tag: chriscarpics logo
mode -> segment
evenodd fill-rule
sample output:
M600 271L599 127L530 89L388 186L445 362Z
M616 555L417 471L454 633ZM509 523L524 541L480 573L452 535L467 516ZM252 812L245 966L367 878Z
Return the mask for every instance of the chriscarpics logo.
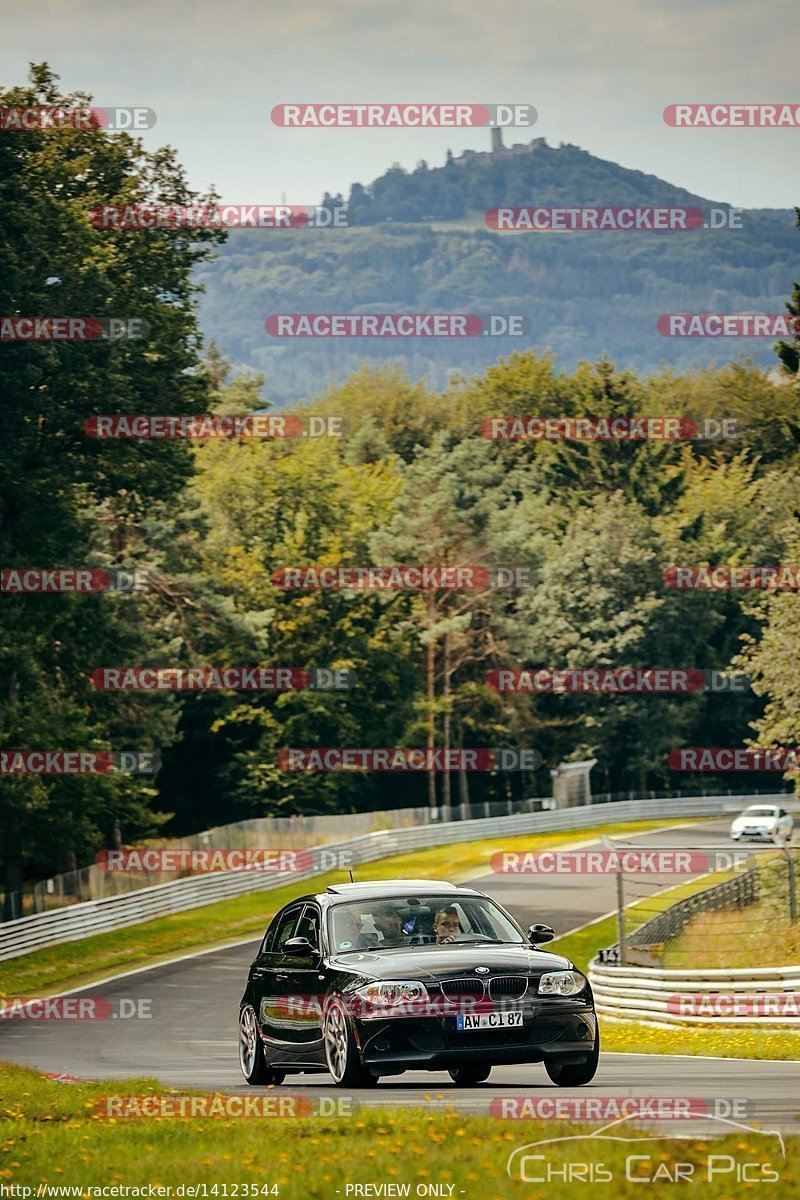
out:
M611 1184L615 1195L627 1190L627 1183L657 1185L661 1189L671 1184L721 1184L726 1186L780 1183L785 1157L784 1139L778 1130L762 1130L706 1112L701 1110L689 1115L695 1125L694 1131L677 1134L655 1134L635 1129L630 1123L637 1119L635 1114L622 1117L590 1133L543 1139L520 1146L509 1155L506 1168L509 1178L528 1184L542 1185L572 1183ZM714 1136L706 1136L709 1122Z

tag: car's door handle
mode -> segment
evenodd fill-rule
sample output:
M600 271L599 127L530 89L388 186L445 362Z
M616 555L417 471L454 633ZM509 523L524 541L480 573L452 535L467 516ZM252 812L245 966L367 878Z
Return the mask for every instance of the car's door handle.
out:
M288 974L280 971L273 967L255 967L252 971L252 977L255 979L261 979L267 976L270 976L279 981L284 981L289 978Z
M285 973L280 972L276 972L275 977L276 981L280 981L281 982L285 981L289 979L289 975Z

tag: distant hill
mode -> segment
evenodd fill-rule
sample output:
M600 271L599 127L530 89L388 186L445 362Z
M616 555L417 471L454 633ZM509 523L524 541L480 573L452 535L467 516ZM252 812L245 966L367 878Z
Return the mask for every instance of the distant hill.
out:
M523 205L699 205L718 204L655 177L596 157L571 143L551 148L543 137L494 152L468 151L439 168L430 168L423 162L411 173L396 164L366 189L354 184L347 204L357 225L389 220L407 222L448 219L483 213L492 207Z
M454 372L474 373L508 352L531 345L552 350L565 368L606 353L617 366L651 370L668 363L678 368L730 360L745 351L767 365L775 362L771 343L760 339L672 339L659 336L655 322L663 312L783 311L793 281L800 276L800 243L793 210L746 210L741 229L698 229L692 232L498 233L485 228L484 212L498 206L618 206L629 205L728 207L646 174L598 158L574 145L548 146L542 138L528 145L495 153L468 152L436 169L422 163L410 173L395 165L367 187L354 183L348 201L348 229L246 230L232 232L218 259L197 271L207 291L200 304L201 324L239 368L248 367L265 372L267 397L282 405L316 393L326 384L340 380L365 360L402 359L410 375L441 387ZM416 339L279 339L268 336L263 323L268 314L289 312L521 312L531 320L531 333L524 338Z

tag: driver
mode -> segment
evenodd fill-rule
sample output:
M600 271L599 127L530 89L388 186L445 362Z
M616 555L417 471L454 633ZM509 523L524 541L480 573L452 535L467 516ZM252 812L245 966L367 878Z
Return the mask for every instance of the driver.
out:
M457 940L460 930L460 924L457 909L452 905L445 905L438 909L435 915L433 927L436 937L436 944L452 943Z
M345 907L337 916L337 946L338 950L347 949L366 949L372 945L372 938L362 929L362 919L364 914L355 909Z

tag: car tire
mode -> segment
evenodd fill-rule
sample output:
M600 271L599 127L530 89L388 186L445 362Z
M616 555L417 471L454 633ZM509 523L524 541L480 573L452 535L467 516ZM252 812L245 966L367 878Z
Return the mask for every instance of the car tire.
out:
M325 1010L323 1020L323 1038L327 1065L337 1087L369 1087L377 1085L377 1077L365 1068L360 1060L351 1023L342 1000L337 997L330 1000Z
M584 1063L560 1063L553 1061L545 1061L545 1069L552 1082L561 1087L573 1087L588 1084L594 1077L598 1068L599 1060L600 1039L598 1030L595 1036L595 1046Z
M252 1005L244 1005L240 1011L239 1026L239 1055L240 1067L246 1082L252 1086L277 1085L283 1082L285 1074L270 1067L267 1061L262 1041L259 1035L256 1015Z
M490 1065L480 1064L465 1064L450 1068L448 1072L454 1084L458 1086L473 1086L483 1082L488 1078L492 1069Z

